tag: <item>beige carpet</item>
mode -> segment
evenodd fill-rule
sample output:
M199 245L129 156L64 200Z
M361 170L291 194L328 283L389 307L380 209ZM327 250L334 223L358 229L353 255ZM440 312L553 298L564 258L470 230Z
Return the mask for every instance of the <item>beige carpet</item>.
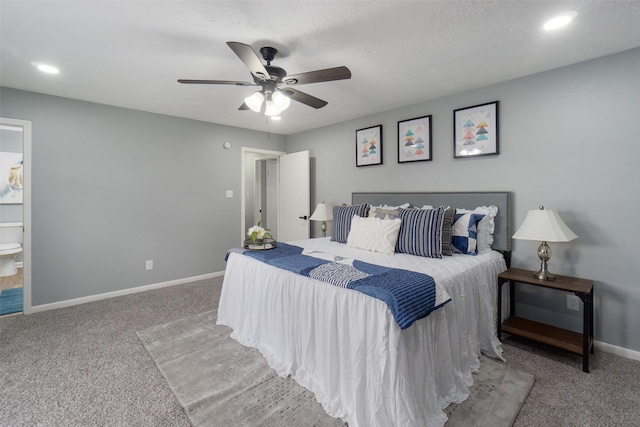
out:
M199 427L254 426L319 426L344 426L343 421L328 416L310 392L297 384L294 380L277 376L257 350L245 347L229 337L230 328L215 325L216 314L213 310L138 332L139 337L194 425ZM483 357L481 370L474 375L474 385L471 396L463 403L449 406L446 410L449 416L448 426L511 426L534 383L534 376L512 370L500 362Z

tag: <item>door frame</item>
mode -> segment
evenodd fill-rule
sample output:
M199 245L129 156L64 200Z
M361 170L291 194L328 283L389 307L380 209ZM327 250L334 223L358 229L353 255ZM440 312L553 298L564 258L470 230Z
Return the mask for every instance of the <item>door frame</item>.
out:
M23 223L24 231L23 242L23 314L30 314L32 310L31 297L32 266L31 223L31 173L32 165L31 161L32 145L32 125L31 121L0 117L0 125L18 127L22 128L23 136L22 146L23 150Z
M245 177L246 172L245 167L247 155L252 154L256 154L260 156L261 160L272 159L276 159L281 156L287 154L286 152L262 149L247 147L241 147L241 219L241 234L240 245L246 238L246 232L247 228L245 223L246 197L246 193L247 185ZM279 183L277 183L277 193L279 190ZM253 183L249 184L253 186Z

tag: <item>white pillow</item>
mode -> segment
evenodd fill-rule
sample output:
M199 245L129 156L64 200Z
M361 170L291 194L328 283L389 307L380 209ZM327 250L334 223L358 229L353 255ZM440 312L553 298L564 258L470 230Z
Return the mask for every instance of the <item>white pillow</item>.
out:
M354 216L351 223L351 228L347 240L347 246L386 254L394 254L398 235L402 221L398 218L390 220L371 217L366 218Z
M375 212L377 208L378 209L389 210L396 210L399 208L407 208L411 205L407 203L397 206L386 205L377 205L375 206L371 205L369 209L369 212Z
M477 207L473 210L463 209L457 209L457 213L478 213L486 215L478 224L477 233L477 249L479 253L485 252L491 250L494 239L493 235L495 230L495 218L499 209L494 205L490 206L485 206Z
M422 209L424 210L428 209L436 209L438 208L431 205L422 205L424 206L418 209ZM450 209L450 206L445 207L443 206L446 209Z

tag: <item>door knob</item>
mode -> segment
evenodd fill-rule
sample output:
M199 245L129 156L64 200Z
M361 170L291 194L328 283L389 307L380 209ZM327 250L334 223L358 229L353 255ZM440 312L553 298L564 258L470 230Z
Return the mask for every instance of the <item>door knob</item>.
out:
M307 220L308 218L308 216L307 215L299 217L300 219Z

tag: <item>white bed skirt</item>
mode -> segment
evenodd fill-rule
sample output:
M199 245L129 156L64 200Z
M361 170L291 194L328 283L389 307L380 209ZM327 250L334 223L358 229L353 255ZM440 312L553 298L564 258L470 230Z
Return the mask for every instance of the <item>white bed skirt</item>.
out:
M241 254L231 253L228 259L218 311L217 323L232 328L231 337L246 346L257 348L280 376L292 376L299 384L313 392L328 414L343 419L352 427L406 427L441 426L448 420L442 409L450 403L463 401L468 395L472 380L471 374L479 368L480 350L492 357L501 357L502 349L495 332L496 277L506 266L500 254L492 252L489 260L447 281L446 287L453 301L401 331L384 302L350 289L341 288L273 267Z

